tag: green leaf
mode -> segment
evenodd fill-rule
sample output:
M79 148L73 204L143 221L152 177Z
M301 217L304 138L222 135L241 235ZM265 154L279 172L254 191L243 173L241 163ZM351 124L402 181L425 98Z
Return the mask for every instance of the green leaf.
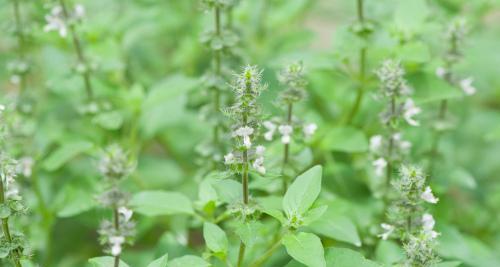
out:
M241 191L242 185L238 182L233 180L227 179L219 181L213 183L212 185L216 191L219 198L222 202L230 204L238 201L242 199L242 189Z
M425 0L406 0L404 1L397 1L397 6L395 12L395 22L398 27L405 30L414 31L420 28L423 24L429 15L430 11Z
M98 257L92 258L88 260L92 265L94 267L110 267L114 266L114 258L110 256L106 256L102 257ZM129 265L124 262L121 259L120 262L119 267L129 267Z
M289 234L284 237L282 242L285 247L287 252L291 257L307 266L312 267L326 267L326 263L324 255L324 250L320 238L315 235L310 233L301 232L296 234Z
M312 205L318 196L321 190L322 168L321 166L317 165L308 170L296 178L296 179L288 189L283 199L282 205L285 212L289 217L298 215L302 215L306 213Z
M157 191L144 191L138 193L133 196L130 202L130 205L133 210L141 214L149 216L169 215L176 214L194 214L192 204L189 198L182 194L177 192Z
M87 141L72 141L74 142L65 143L47 157L43 163L44 169L48 171L54 171L60 168L66 163L78 155L85 152L89 150L93 147L93 144Z
M0 204L0 219L4 219L7 218L11 215L11 211L9 207L5 204L1 203L3 204Z
M359 247L361 246L361 241L357 229L355 225L349 217L343 215L335 214L329 211L320 218L307 227L313 232L317 234L323 235L333 239L349 243Z
M404 62L408 62L423 63L428 61L431 59L431 55L428 46L421 42L411 42L398 47L397 51L398 55L398 59L399 58Z
M442 262L434 265L431 267L457 267L461 265L461 262L455 261L445 261L447 262Z
M90 189L86 188L82 185L65 185L58 193L55 202L58 209L57 216L62 218L74 216L80 214L93 208L97 205L95 198L95 192L90 191Z
M421 104L439 101L446 99L450 99L463 97L461 90L452 86L442 79L438 77L433 73L420 74L409 77L409 80L415 89L415 96L414 98L417 104Z
M228 240L226 234L220 227L216 225L211 223L205 222L203 226L203 236L205 240L207 247L212 251L216 253L221 253L226 254L228 249Z
M168 254L166 254L161 257L157 259L150 263L147 267L167 267L168 259Z
M368 147L368 142L365 133L362 131L352 127L336 127L327 132L321 144L322 148L327 150L334 151L350 153L356 153L363 152L367 151Z
M392 241L388 240L380 240L376 248L375 255L375 259L378 261L387 265L390 265L398 262L404 259L405 255L403 250L399 245Z
M93 116L92 122L107 130L115 130L119 129L122 125L124 120L123 116L120 112L116 111L110 111L108 112L104 112L100 113L94 117Z
M246 222L237 222L235 231L242 241L247 247L251 247L252 246L260 239L262 235L259 234L263 231L261 231L264 227L264 226L261 222L253 220Z
M382 265L372 261L366 259L363 255L358 252L345 248L329 248L326 253L326 259L328 266L343 267L382 267Z
M168 263L168 267L208 267L211 265L203 259L197 256L189 255L187 255L182 257L175 259Z

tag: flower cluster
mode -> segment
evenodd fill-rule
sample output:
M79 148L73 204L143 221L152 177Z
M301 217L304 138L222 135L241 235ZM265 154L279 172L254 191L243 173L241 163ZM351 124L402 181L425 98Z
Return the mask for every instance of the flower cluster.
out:
M378 236L385 240L394 234L402 243L407 256L406 266L431 266L438 261L438 257L435 255L434 248L438 234L434 229L435 222L433 216L425 211L423 203L437 204L438 200L434 195L430 187L426 185L426 176L420 168L412 166L408 166L402 165L400 171L400 178L392 183L394 189L397 197L391 203L387 216L390 223L380 224L384 232Z
M372 164L377 176L382 176L389 164L403 160L404 155L408 153L411 146L411 142L403 140L402 136L398 128L402 121L412 126L419 126L419 122L414 117L421 112L421 109L415 105L414 101L409 96L412 91L404 78L405 72L398 61L386 60L381 67L376 73L381 83L381 97L386 99L387 106L385 110L380 114L381 122L387 126L387 132L383 135L376 135L370 138L370 149L371 153L375 158Z
M16 231L10 231L9 226L8 219L13 216L17 216L25 213L27 209L23 204L18 185L15 178L18 174L18 162L12 158L4 151L6 148L2 146L2 150L0 153L0 219L3 225L3 230L11 233L0 235L0 251L2 251L0 258L9 257L17 263L21 258L28 257L29 253L27 249L27 242L23 234ZM0 121L3 128L3 112L5 108L3 105L0 105ZM0 144L4 144L3 131L0 135Z
M445 80L449 83L459 88L463 91L465 95L474 95L477 90L473 85L474 78L470 77L465 78L461 78L454 74L452 70L454 64L461 60L462 56L460 51L460 47L468 31L466 21L462 18L458 18L453 20L446 31L446 38L449 45L448 49L444 57L444 65L446 66L441 66L436 69L436 75L440 78Z
M24 60L16 59L18 60L10 61L7 65L7 69L11 76L10 77L10 82L13 84L17 85L21 83L22 76L26 75L29 71L29 67L28 63Z
M126 177L133 171L135 167L135 163L123 149L119 145L114 144L105 149L101 158L98 165L98 169L103 176L111 180L118 180Z
M302 134L303 139L310 139L317 129L317 125L313 123L305 123L294 117L292 113L293 105L306 97L305 89L307 82L304 76L304 68L302 62L297 62L289 65L280 72L278 79L285 88L279 95L278 98L277 105L286 107L287 113L284 118L278 117L263 122L263 125L266 131L264 135L265 140L272 141L276 132L280 135L280 139L283 144L288 145L293 139L295 129Z
M105 252L110 254L115 257L119 257L122 251L123 245L132 243L135 232L135 224L131 219L133 212L126 207L129 199L129 194L119 189L118 182L128 176L135 169L135 164L130 158L128 154L118 145L111 145L106 149L101 158L98 168L101 173L111 184L111 188L104 192L99 197L99 202L104 206L113 210L113 220L104 220L101 224L100 228L98 232L100 236L100 243L106 247Z
M67 11L65 6L60 5L56 5L52 7L51 12L44 17L47 23L45 27L44 26L44 31L48 32L51 31L57 31L61 37L65 38L68 34L68 28L71 25L81 21L85 15L85 9L82 4L77 4L72 11Z
M236 141L235 149L231 152L224 156L225 164L229 166L234 170L240 172L246 163L250 161L255 170L263 174L265 173L264 160L263 155L266 149L262 146L254 146L253 141L258 135L260 124L259 117L260 113L260 109L257 103L257 99L261 92L266 89L265 85L261 84L262 72L254 66L246 66L241 74L237 75L232 88L235 94L235 103L230 107L224 110L224 113L231 118L235 123L232 128L232 136Z

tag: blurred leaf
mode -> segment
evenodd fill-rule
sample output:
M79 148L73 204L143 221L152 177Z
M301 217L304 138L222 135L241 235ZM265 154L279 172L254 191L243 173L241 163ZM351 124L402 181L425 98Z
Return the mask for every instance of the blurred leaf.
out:
M410 31L415 31L423 25L430 13L430 11L425 0L407 0L403 1L397 1L396 9L394 14L395 16L394 20L397 26L402 29Z
M285 247L288 254L297 261L302 263L310 267L326 267L326 263L324 255L324 250L320 239L315 235L310 233L301 232L294 234L288 234L284 237L282 242Z
M322 141L321 147L327 150L343 152L352 153L363 152L367 151L368 147L368 142L364 132L352 127L336 127L327 132Z
M217 181L212 184L217 193L218 196L221 201L225 203L233 203L238 201L242 199L242 193L241 189L242 187L241 183L238 182L230 179L223 179L225 180Z
M199 257L190 255L188 255L175 259L168 263L168 267L208 267L212 265L210 264L203 259Z
M110 256L103 256L105 257L100 257L92 258L88 260L92 265L94 267L109 267L114 266L114 258ZM129 265L124 262L120 260L120 267L129 267Z
M157 259L150 263L147 267L167 267L168 259L168 254L166 254L161 257Z
M109 112L104 112L100 113L93 118L92 121L94 123L105 129L110 130L116 130L120 128L122 126L123 122L123 116L120 112L116 111L111 111Z
M388 240L380 240L377 245L375 253L375 256L376 260L387 265L390 265L398 262L403 259L404 259L405 255L403 250L399 245L392 241Z
M343 267L382 267L382 265L366 259L363 255L358 252L345 248L329 248L326 253L326 259L328 266Z
M93 147L93 144L87 141L73 141L71 142L63 143L60 147L50 154L43 162L43 166L45 170L50 171L54 171L60 168L66 163L78 155L85 152L89 150Z
M292 185L288 189L283 199L283 209L289 218L292 218L294 216L299 216L305 214L312 205L318 196L321 190L322 170L321 166L317 165L308 170L296 178Z
M206 244L209 249L216 253L221 253L225 255L227 253L228 247L228 240L226 234L220 227L216 225L211 223L205 222L203 226L203 235Z
M336 214L328 210L324 215L314 222L308 227L314 233L326 236L330 238L349 243L359 247L361 246L361 241L357 230L354 224L351 219L345 216Z
M132 209L137 212L149 216L167 215L178 214L193 214L194 212L191 202L189 198L182 194L177 192L157 191L144 191L138 193L133 196L129 203Z

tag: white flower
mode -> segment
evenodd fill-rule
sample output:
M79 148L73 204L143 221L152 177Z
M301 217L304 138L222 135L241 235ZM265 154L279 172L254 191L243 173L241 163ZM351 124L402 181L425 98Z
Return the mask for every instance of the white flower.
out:
M5 111L5 106L1 104L0 105L0 114L4 112L2 111Z
M461 80L460 82L460 86L462 90L463 90L466 95L473 95L475 94L477 90L476 89L472 84L474 80L472 77L469 77L469 78Z
M29 157L24 157L19 160L18 169L18 173L23 173L21 174L25 177L31 177L32 173L32 169L34 164L34 162L33 158Z
M403 152L407 152L411 147L412 146L411 142L407 141L402 139L402 137L401 133L396 133L392 135L392 138L395 143L396 143Z
M419 122L414 119L413 117L421 112L421 109L415 105L413 100L409 98L409 99L406 100L403 106L403 116L404 118L407 122L409 124L412 126L419 126Z
M291 140L290 134L291 135L293 131L293 130L292 126L288 125L280 125L278 129L282 136L281 141L284 144L289 144Z
M45 18L47 22L47 24L44 28L45 33L46 32L51 31L58 31L60 36L64 38L65 37L67 36L68 29L63 17L63 10L61 6L57 5L52 8L50 14L46 15Z
M243 137L243 143L246 148L250 148L252 144L251 145L250 135L252 135L254 131L254 129L250 127L246 126L245 126L237 129L233 134L234 136L238 136Z
M434 196L430 187L428 185L425 190L421 195L420 198L429 203L435 204L437 203L439 199Z
M383 139L381 135L375 135L377 136L372 136L370 139L370 151L373 152L378 152L380 149L381 148Z
M256 152L255 150L256 155L261 156L263 156L266 149L264 146L260 145L256 147Z
M392 233L395 229L396 228L392 225L386 224L387 223L382 223L381 226L385 231L384 233L378 235L378 237L382 238L383 240L387 240L388 238Z
M76 4L74 10L74 15L75 19L83 19L85 15L85 10L84 6L80 4Z
M123 217L126 222L128 222L131 218L133 214L133 211L125 207L120 207L118 210L118 211Z
M125 242L125 238L122 236L113 236L109 238L109 242L111 245L111 253L113 256L117 256L121 254L122 249L121 245Z
M10 82L15 85L18 85L21 81L21 77L18 75L11 75L10 78Z
M263 125L267 130L267 131L264 135L265 140L270 141L272 140L274 133L277 127L275 124L270 121L265 121L264 120Z
M235 158L233 153L228 153L228 154L224 156L224 164L229 165L234 163L235 162Z
M266 173L266 170L263 164L264 163L264 159L263 157L259 157L257 158L256 158L252 165L254 169L256 169L259 173L264 174Z
M305 125L304 124L303 131L305 138L309 138L314 134L317 129L317 125L314 123L310 123Z
M428 213L425 213L422 217L422 225L424 233L428 234L431 238L436 238L439 234L433 230L435 225L435 221L432 215Z
M375 175L379 176L383 176L384 172L385 169L387 165L387 161L383 158L380 158L376 160L371 164L375 167Z
M438 76L440 78L444 78L448 71L443 67L438 67L435 72L436 76Z

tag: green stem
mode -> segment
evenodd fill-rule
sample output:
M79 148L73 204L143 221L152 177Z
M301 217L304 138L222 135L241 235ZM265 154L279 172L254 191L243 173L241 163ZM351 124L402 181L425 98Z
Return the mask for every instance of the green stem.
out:
M7 241L7 242L12 243L12 238L10 232L8 221L8 218L4 218L3 220L2 218L2 230L4 234ZM21 263L20 262L20 253L18 249L15 249L12 251L14 255L13 259L12 259L16 267L22 267ZM0 204L4 204L5 202L4 187L2 179L0 177Z
M283 235L281 235L270 247L266 252L254 262L248 266L253 267L260 267L264 262L270 258L273 254L281 245L281 243Z
M18 49L19 59L24 62L25 54L24 50L25 48L25 40L22 23L20 11L20 8L18 0L14 0L13 2L14 16L16 28L16 34L18 41ZM20 78L20 82L19 87L20 92L23 92L25 88L25 77L24 73L23 73Z
M289 160L290 143L286 143L288 144L284 144L284 151L282 167L281 171L283 187L283 193L286 193L288 185L288 179L285 175L284 171L287 164L288 164ZM288 105L287 111L287 115L286 120L287 118L287 124L291 126L292 121L293 105L294 104L290 103Z
M214 25L216 36L220 38L221 34L221 9L217 5L214 9ZM214 53L214 74L219 81L221 74L221 50L215 50ZM216 84L213 89L214 90L213 95L214 99L213 100L214 114L217 114L220 110L220 90ZM213 141L216 146L220 143L219 132L219 123L218 120L214 126L213 133Z
M115 207L113 209L113 225L116 232L117 234L119 231L119 216L118 209L119 208ZM118 255L114 257L114 267L119 267L120 259L120 255Z
M238 257L237 263L237 267L241 267L243 263L246 247L244 243L241 241L240 243Z
M389 121L389 142L387 159L386 180L386 191L388 192L390 185L390 184L392 177L393 168L392 155L394 147L394 135L395 131L391 121ZM391 99L391 114L395 114L396 110L396 98L394 95Z
M359 50L359 62L358 64L359 68L358 73L359 71L359 85L357 89L357 93L356 97L355 102L347 118L346 123L351 124L356 115L359 111L363 99L364 93L364 89L366 66L366 48L364 47ZM357 11L358 21L363 24L364 21L364 15L363 0L357 0Z
M76 32L76 30L73 24L69 24L68 27L72 37L72 41L76 52L79 63L85 66L85 70L82 74L83 79L87 96L89 100L93 99L93 91L90 76L90 72L89 67L86 60L80 40ZM67 24L70 16L68 11L64 0L59 0L63 13L64 18Z

